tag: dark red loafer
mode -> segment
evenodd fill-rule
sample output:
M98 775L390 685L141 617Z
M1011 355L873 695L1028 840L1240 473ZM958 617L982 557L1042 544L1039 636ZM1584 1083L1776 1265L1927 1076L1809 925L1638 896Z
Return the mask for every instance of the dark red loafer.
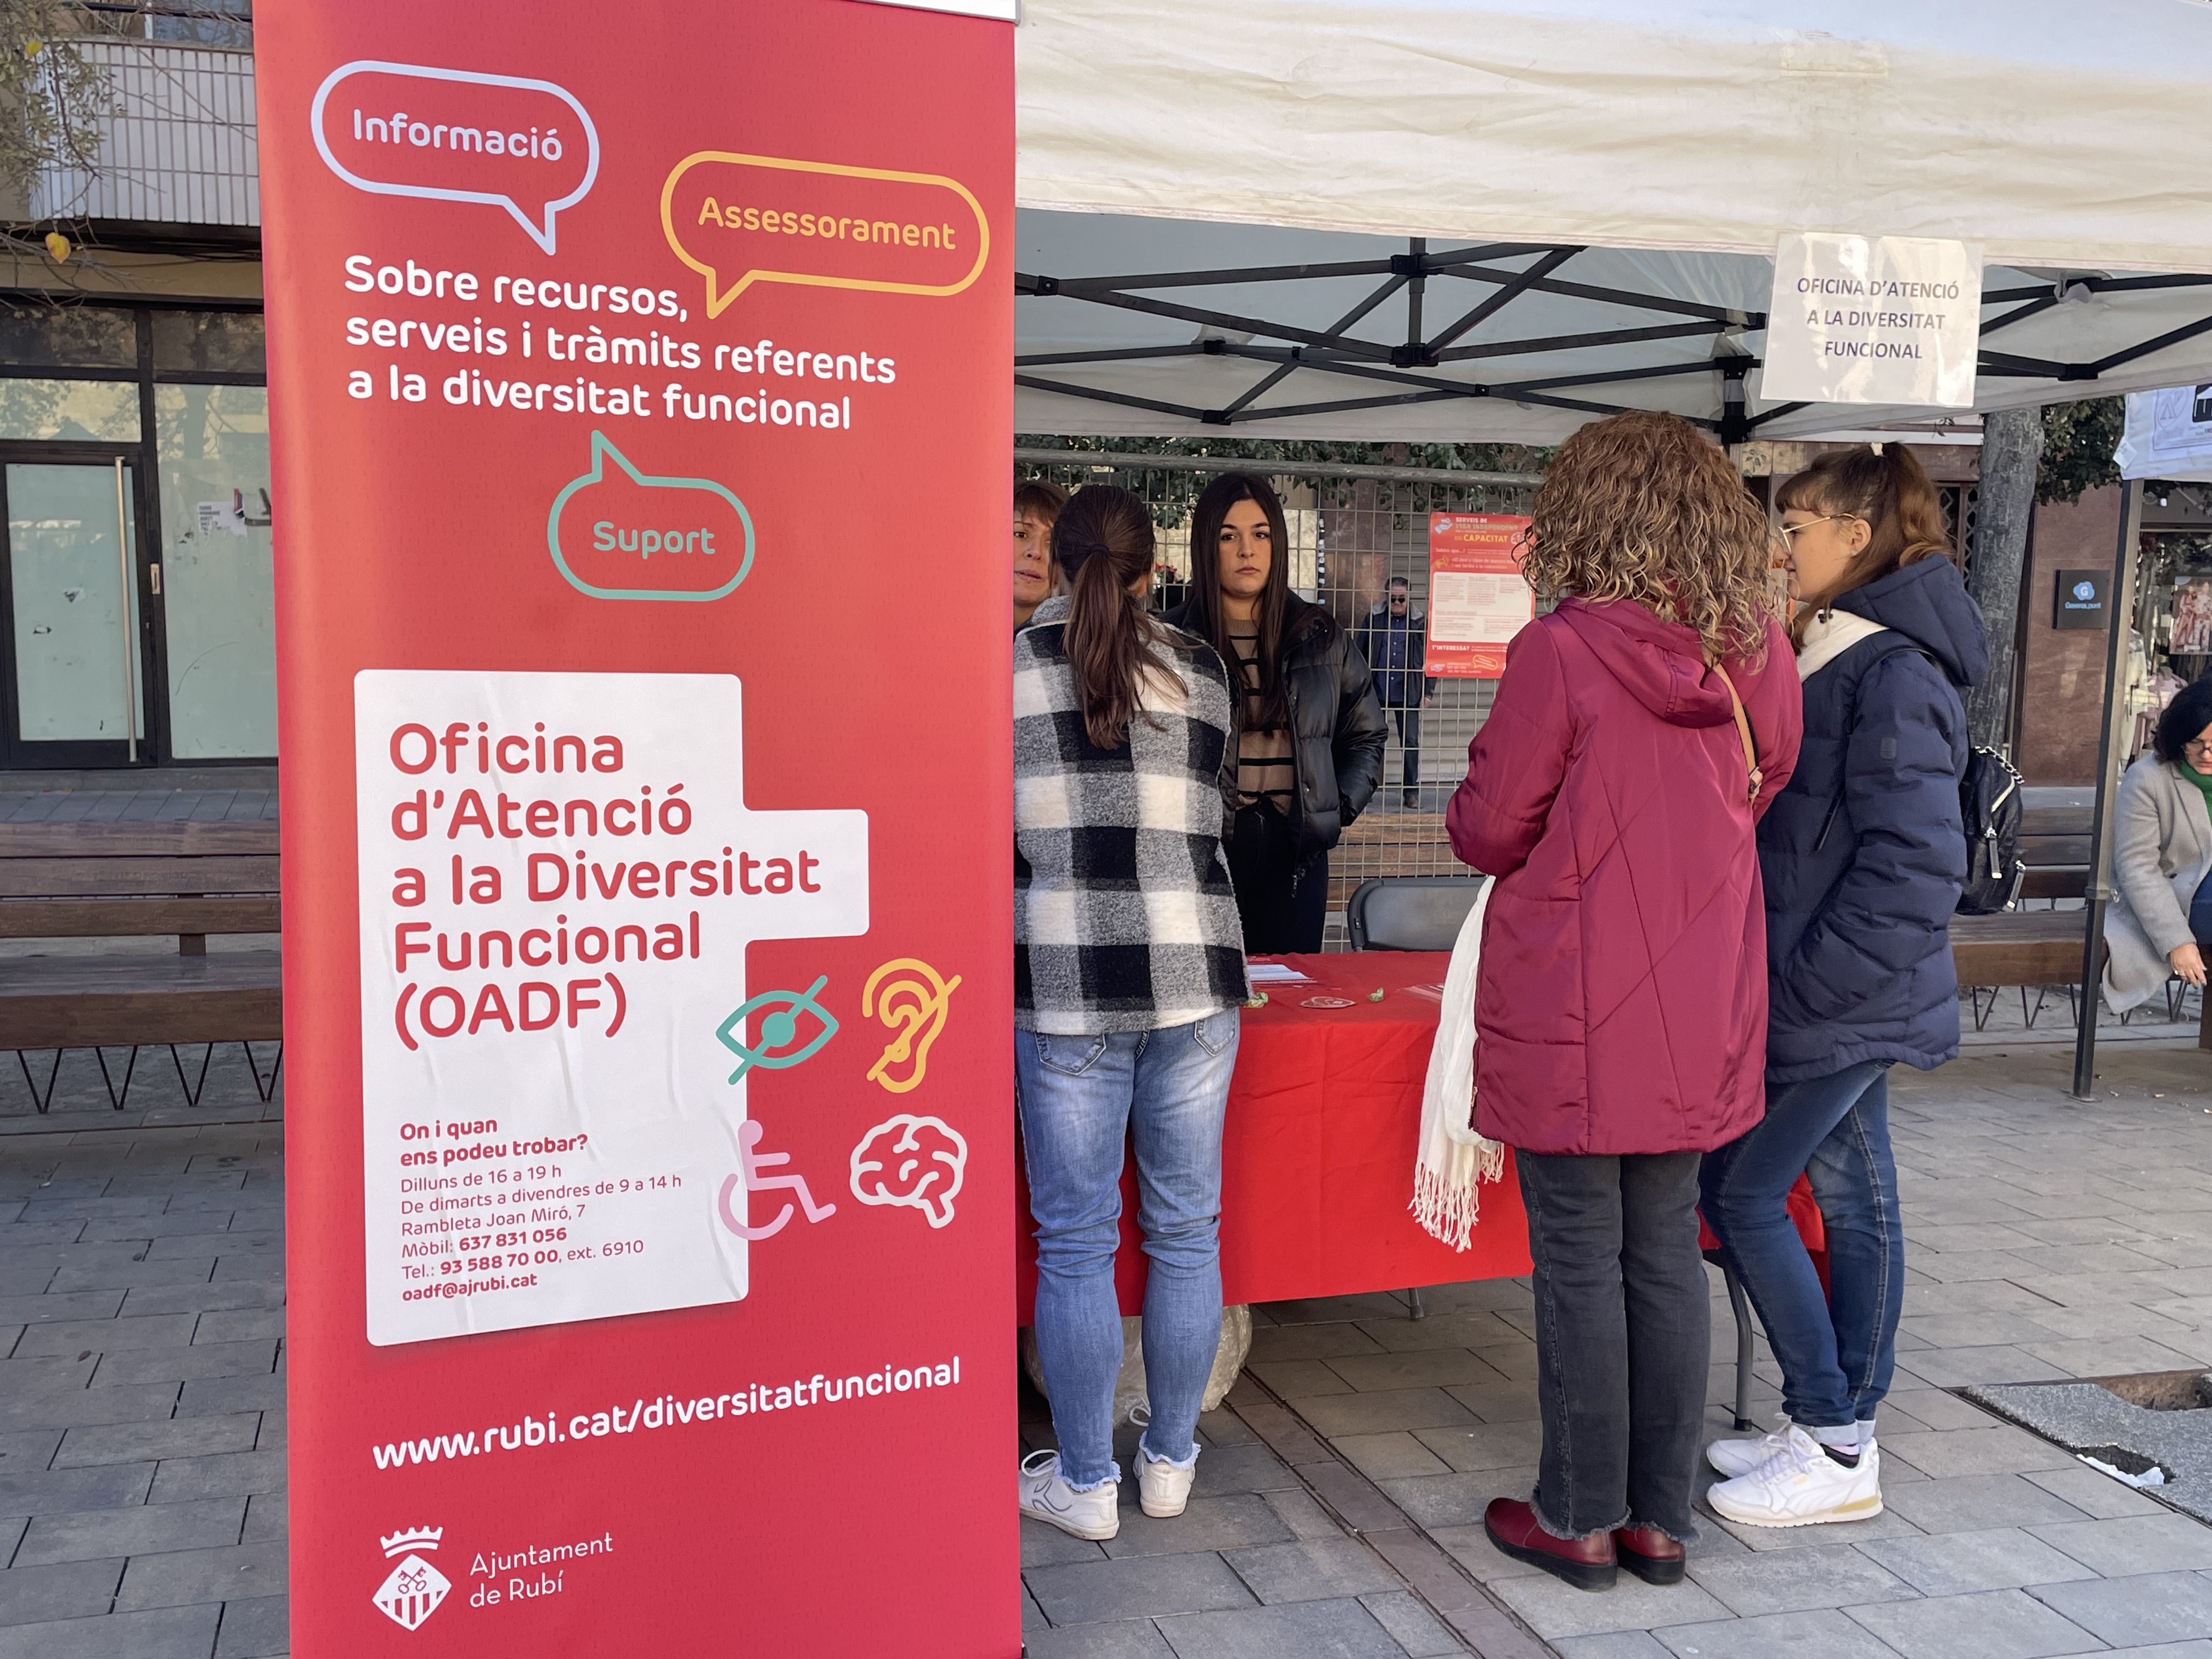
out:
M1686 1546L1654 1527L1637 1526L1616 1529L1612 1534L1619 1565L1650 1584L1663 1586L1680 1583L1686 1575Z
M1614 1534L1602 1532L1583 1539L1562 1539L1547 1532L1538 1522L1529 1502L1500 1498L1487 1505L1484 1523L1487 1537L1502 1553L1540 1569L1581 1589L1598 1592L1613 1588L1618 1574Z

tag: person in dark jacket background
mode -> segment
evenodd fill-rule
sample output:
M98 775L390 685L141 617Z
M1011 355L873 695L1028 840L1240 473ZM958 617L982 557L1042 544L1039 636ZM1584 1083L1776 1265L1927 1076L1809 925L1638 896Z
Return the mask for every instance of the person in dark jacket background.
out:
M1765 1116L1755 1127L1705 1160L1705 1213L1765 1328L1784 1374L1785 1422L1770 1436L1716 1442L1707 1457L1725 1479L1708 1494L1717 1513L1746 1524L1785 1527L1864 1518L1881 1510L1875 1411L1890 1385L1904 1283L1904 1237L1887 1115L1886 1070L1895 1062L1930 1069L1955 1055L1960 1040L1956 977L1947 933L1966 871L1959 782L1970 749L1961 694L1987 672L1983 619L1949 554L1939 498L1907 449L1893 444L1832 453L1784 484L1777 499L1791 545L1797 669L1804 685L1805 740L1796 771L1759 831L1768 928L1770 996ZM1828 1231L1829 1289L1826 1291L1784 1206L1799 1174L1808 1174Z
M1512 1146L1528 1219L1543 1444L1532 1499L1498 1498L1485 1512L1486 1534L1501 1551L1586 1589L1610 1587L1621 1566L1655 1584L1682 1581L1705 1413L1710 1314L1696 1213L1700 1158L1758 1121L1766 1024L1765 928L1753 827L1796 763L1801 695L1768 580L1773 532L1723 452L1680 417L1637 411L1584 425L1559 451L1536 496L1526 574L1559 608L1519 631L1446 820L1455 853L1496 878L1485 919L1476 1000L1478 1130Z
M1425 675L1426 617L1413 603L1407 577L1391 576L1384 601L1370 609L1358 631L1358 643L1371 670L1380 706L1394 719L1402 751L1403 805L1408 811L1418 808L1422 712L1434 694L1435 680Z
M1286 524L1279 500L1265 478L1232 472L1209 483L1193 509L1191 598L1164 620L1212 644L1245 690L1238 704L1238 799L1228 855L1247 950L1256 955L1320 951L1327 906L1327 854L1368 804L1380 777L1387 731L1366 662L1353 639L1326 611L1290 592Z

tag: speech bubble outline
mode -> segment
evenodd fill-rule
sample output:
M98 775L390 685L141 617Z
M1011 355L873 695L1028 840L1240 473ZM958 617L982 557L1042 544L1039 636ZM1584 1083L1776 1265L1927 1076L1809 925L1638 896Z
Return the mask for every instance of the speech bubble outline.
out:
M595 599L681 602L708 602L726 597L747 578L754 561L757 542L753 523L743 501L726 487L714 480L642 474L604 434L592 430L590 470L569 481L555 497L549 513L547 537L551 557L565 579L580 592ZM562 516L568 501L579 491L605 480L605 462L610 456L632 483L642 488L696 489L716 494L735 509L744 531L745 550L738 573L719 588L703 591L606 588L585 581L568 563L558 537Z
M345 182L365 192L426 199L502 206L545 254L556 253L556 215L581 200L595 182L599 162L599 144L595 127L580 101L565 88L550 81L375 60L356 60L335 69L320 84L311 106L311 130L318 152L329 167ZM356 73L383 73L401 76L523 89L550 94L569 106L580 121L587 143L587 164L582 182L567 196L544 204L543 229L510 195L380 182L361 179L337 160L325 139L322 118L327 99L340 82Z
M977 279L988 258L990 242L989 222L975 196L963 185L949 176L809 161L749 154L709 150L693 153L678 163L664 183L659 210L665 238L681 262L708 279L708 319L716 319L756 281L945 298L963 291ZM709 162L761 167L777 170L945 187L957 193L974 213L979 233L979 249L970 270L957 283L945 285L920 284L751 268L726 292L716 295L716 268L696 260L684 247L672 221L672 199L678 183L692 167Z

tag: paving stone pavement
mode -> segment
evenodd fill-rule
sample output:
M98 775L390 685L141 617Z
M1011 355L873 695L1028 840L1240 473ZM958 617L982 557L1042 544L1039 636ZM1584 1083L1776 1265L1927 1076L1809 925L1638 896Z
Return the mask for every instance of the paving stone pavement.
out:
M143 1122L169 1109L150 1091L146 1108L119 1115L80 1094L38 1119L24 1098L1 1097L0 1167L0 1659L91 1659L94 1656L251 1659L287 1653L282 1123ZM258 1116L264 1109L248 1088L228 1109ZM199 1115L217 1121L228 1114L212 1090Z
M2212 1055L2162 1042L2108 1044L2095 1103L2069 1099L2070 1049L2047 1043L1978 1049L1934 1075L1894 1075L1893 1114L1908 1236L1908 1286L1896 1389L1881 1413L1887 1513L1861 1524L1778 1531L1735 1527L1705 1515L1686 1585L1657 1590L1626 1577L1613 1593L1586 1595L1495 1553L1480 1527L1489 1498L1528 1492L1537 1454L1530 1294L1524 1280L1431 1287L1420 1322L1397 1294L1258 1308L1249 1374L1204 1427L1198 1498L1183 1522L1132 1523L1109 1545L1081 1544L1024 1522L1029 1653L1036 1658L1121 1656L1554 1654L1575 1659L2030 1659L2089 1653L2212 1659L2212 1532L1948 1392L1961 1384L2212 1365ZM1716 1282L1710 1425L1729 1432L1734 1326ZM1778 1373L1760 1342L1753 1411L1778 1410ZM1050 1443L1042 1403L1031 1401L1027 1443Z
M2212 1659L2212 1532L1948 1393L1959 1384L2212 1364L2212 1060L2197 1051L2133 1042L2110 1048L2097 1102L2072 1103L2062 1049L1987 1050L1892 1086L1911 1257L1899 1377L1881 1419L1887 1514L1852 1526L1765 1533L1707 1521L1686 1585L1583 1595L1495 1555L1479 1526L1488 1498L1528 1489L1536 1454L1529 1292L1524 1280L1432 1287L1419 1322L1395 1293L1259 1308L1249 1373L1200 1429L1206 1448L1191 1510L1176 1522L1147 1521L1127 1492L1121 1535L1101 1547L1024 1522L1024 1617L1034 1659L1403 1659L1476 1652L1492 1659L2031 1659L2085 1653ZM0 1079L0 1659L252 1659L286 1653L282 1125L252 1096L242 1062L194 1109L154 1090L125 1115L108 1110L94 1072L42 1120ZM1711 1425L1725 1430L1733 1334L1717 1286ZM1754 1409L1775 1409L1778 1379L1762 1346ZM1022 1441L1049 1443L1043 1404L1027 1395Z

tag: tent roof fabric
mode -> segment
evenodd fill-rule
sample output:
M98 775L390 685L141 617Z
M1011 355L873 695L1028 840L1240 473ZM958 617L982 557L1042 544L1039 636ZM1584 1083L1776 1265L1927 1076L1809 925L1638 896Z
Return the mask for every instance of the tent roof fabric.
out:
M2212 289L2144 274L2212 275L2212 130L2201 119L2202 86L2212 82L2212 6L2203 0L2103 0L2092 15L2063 0L1522 0L1512 9L1451 0L1024 0L1016 40L1019 78L1018 430L1164 435L1249 426L1254 436L1549 441L1611 407L1668 408L1722 429L1777 438L1926 416L1927 410L1764 404L1756 371L1776 240L1792 229L1949 237L1982 244L1986 258L1982 410L2212 379Z

